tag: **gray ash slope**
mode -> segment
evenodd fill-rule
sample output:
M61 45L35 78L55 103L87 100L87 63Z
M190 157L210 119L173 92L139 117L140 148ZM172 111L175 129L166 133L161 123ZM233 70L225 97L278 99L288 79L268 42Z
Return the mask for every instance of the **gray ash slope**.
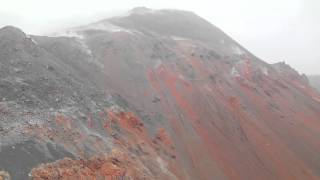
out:
M99 84L99 77L102 69L88 61L89 57L75 38L64 38L34 37L28 36L17 28L8 26L0 29L0 95L1 99L0 106L0 133L1 137L0 142L0 168L9 171L13 179L26 179L32 168L44 162L49 162L66 157L74 157L73 152L66 150L53 140L45 143L40 143L33 135L27 134L26 128L34 126L39 126L50 121L55 117L57 113L68 113L73 116L82 116L88 112L94 112L109 105L112 99ZM39 45L43 42L43 46Z

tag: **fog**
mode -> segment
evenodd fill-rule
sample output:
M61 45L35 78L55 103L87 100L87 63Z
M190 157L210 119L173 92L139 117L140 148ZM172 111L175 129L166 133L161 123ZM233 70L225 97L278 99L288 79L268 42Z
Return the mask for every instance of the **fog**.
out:
M119 0L115 1L99 0L57 0L53 1L45 0L9 0L11 1L0 0L0 26L13 25L18 27L30 34L45 34L65 28L84 24L115 15L120 14L134 7L141 6L158 9L164 8L190 10L205 18L220 28L256 55L269 63L284 61L302 73L311 74L320 74L320 47L317 42L320 42L320 24L318 21L320 18L320 1L314 0L249 0L199 0L195 1L175 0Z

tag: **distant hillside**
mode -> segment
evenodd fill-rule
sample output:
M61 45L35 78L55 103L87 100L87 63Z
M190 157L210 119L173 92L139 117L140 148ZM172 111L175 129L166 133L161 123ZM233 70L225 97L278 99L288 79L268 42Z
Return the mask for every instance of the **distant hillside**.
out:
M312 76L309 76L309 78L311 85L315 87L319 92L320 90L320 75L316 75Z

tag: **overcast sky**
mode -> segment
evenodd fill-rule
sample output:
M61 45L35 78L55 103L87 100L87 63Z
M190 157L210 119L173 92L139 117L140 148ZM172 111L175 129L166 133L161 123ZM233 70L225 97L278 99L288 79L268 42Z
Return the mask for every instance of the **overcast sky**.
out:
M36 34L43 34L63 28L70 27L87 23L120 13L137 6L143 6L157 9L161 8L180 9L193 11L211 22L220 28L256 55L269 63L284 61L302 73L311 74L320 74L320 0L210 0L111 0L4 0L0 0L0 26L9 25L13 25L19 27L27 33Z

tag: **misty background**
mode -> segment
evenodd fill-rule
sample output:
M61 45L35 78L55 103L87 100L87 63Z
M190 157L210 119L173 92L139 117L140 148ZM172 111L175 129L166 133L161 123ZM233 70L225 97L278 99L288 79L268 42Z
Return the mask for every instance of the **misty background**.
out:
M209 21L220 28L250 51L265 61L271 63L283 61L289 64L301 73L312 74L320 74L320 47L317 42L320 42L320 0L226 0L222 1L216 0L196 0L192 1L178 0L119 0L115 1L101 0L57 0L53 1L45 0L9 0L11 1L0 0L0 27L7 25L12 25L20 28L28 34L44 35L67 28L97 21L101 19L121 14L135 7L142 6L157 9L179 9L192 11Z

